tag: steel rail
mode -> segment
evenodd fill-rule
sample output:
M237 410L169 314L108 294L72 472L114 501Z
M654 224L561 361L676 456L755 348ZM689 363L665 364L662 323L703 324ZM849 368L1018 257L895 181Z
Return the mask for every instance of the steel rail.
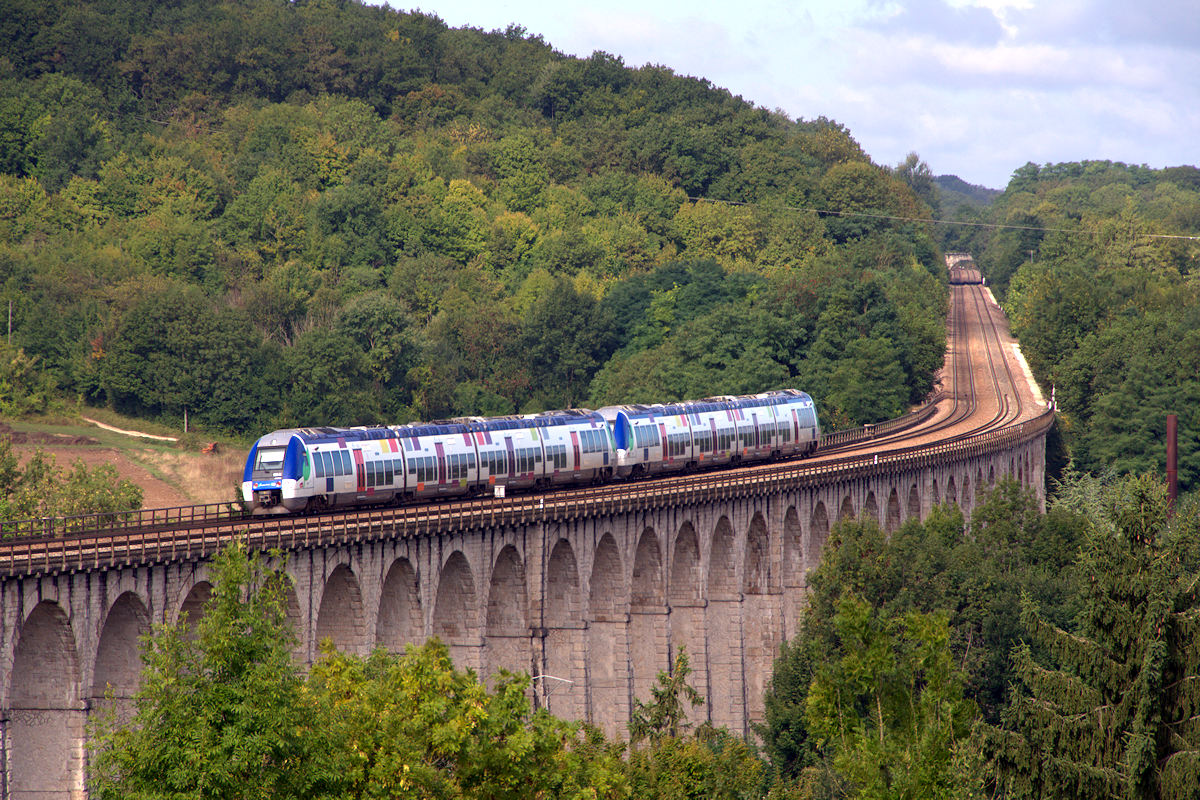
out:
M906 450L850 456L819 464L793 461L730 473L718 471L640 482L509 497L451 501L420 506L367 508L341 514L309 517L262 517L190 523L176 528L149 527L131 531L17 538L0 544L0 576L35 575L182 561L208 557L230 542L240 541L255 549L290 551L316 547L493 527L506 524L552 522L644 510L668 505L681 506L781 492L804 486L826 483L831 479L850 480L866 475L901 472L974 457L1009 448L1044 434L1054 418L1050 410L1036 418L1013 426L934 445L916 445Z
M946 394L941 392L920 408L894 420L831 434L824 440L820 462L776 462L641 481L504 498L449 499L417 506L376 507L301 517L250 517L232 504L213 504L5 523L0 529L0 575L26 575L208 557L226 543L239 539L258 549L294 549L390 536L405 536L484 526L592 515L728 497L886 471L901 470L1004 448L1043 433L1054 417L1050 410L1025 423L1011 424L1023 414L1020 394L1005 356L1000 332L978 286L957 285L953 287L949 325L953 394L949 415L930 424ZM998 400L996 412L985 422L934 444L916 444L880 450L876 448L956 426L976 413L978 400L969 326L968 291L981 329L988 370ZM1006 381L1002 381L995 359L1000 356ZM1017 400L1012 409L1003 382ZM863 453L863 443L874 449Z

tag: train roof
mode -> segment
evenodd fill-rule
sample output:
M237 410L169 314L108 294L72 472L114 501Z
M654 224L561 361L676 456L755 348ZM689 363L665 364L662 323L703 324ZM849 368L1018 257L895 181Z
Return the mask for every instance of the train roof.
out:
M667 416L778 405L795 400L807 401L811 402L811 398L804 392L794 389L784 389L766 392L756 395L730 396L718 396L692 401L685 401L668 404L628 404L609 406L600 409L600 413L607 419L615 419L619 412L631 417Z

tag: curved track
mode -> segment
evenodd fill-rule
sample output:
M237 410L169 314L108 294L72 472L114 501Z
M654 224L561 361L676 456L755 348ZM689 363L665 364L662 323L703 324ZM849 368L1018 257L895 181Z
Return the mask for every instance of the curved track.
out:
M594 513L601 509L662 500L663 496L689 496L699 492L736 492L765 483L818 479L886 460L938 453L1049 417L1026 373L1019 369L1005 319L988 290L967 270L952 270L947 356L941 375L942 390L918 418L922 420L878 435L869 427L842 443L824 448L812 457L640 481L499 498L451 499L419 506L342 510L308 517L244 518L219 505L137 511L121 519L89 517L56 521L58 529L47 531L44 521L31 521L29 529L12 531L20 535L0 544L0 572L9 573L79 568L114 560L158 560L209 552L232 538L245 539L263 547L309 546L367 535L413 535L449 524L490 524L546 515L547 510L561 514Z

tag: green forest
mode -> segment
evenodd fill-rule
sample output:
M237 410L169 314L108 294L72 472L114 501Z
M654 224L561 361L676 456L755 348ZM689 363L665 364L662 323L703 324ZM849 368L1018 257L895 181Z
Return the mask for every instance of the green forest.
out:
M944 349L945 272L930 225L852 215L858 212L927 219L931 213L915 171L874 165L846 129L829 119L792 120L662 66L627 67L616 56L566 57L526 30L450 29L434 16L342 2L3 2L0 12L0 285L13 313L0 362L0 412L38 411L57 401L105 406L125 414L245 437L296 425L380 423L623 402L657 402L795 386L817 397L822 417L835 426L896 416L929 392Z
M1021 166L998 194L939 178L914 154L897 166L874 164L845 127L827 118L792 119L664 66L628 67L612 53L570 58L527 29L451 29L435 16L342 0L135 3L128 0L0 0L0 309L12 319L0 342L0 416L69 414L86 405L247 441L274 427L391 422L800 388L816 398L825 430L895 416L928 395L945 350L945 251L971 252L1007 312L1034 373L1059 404L1048 511L1028 489L1001 482L969 516L948 505L886 537L871 520L838 523L810 580L809 610L778 656L755 740L685 722L695 696L684 652L635 709L627 742L531 708L526 675L486 683L454 667L441 643L360 658L328 650L309 671L294 665L281 581L270 557L230 550L216 559L213 595L197 627L159 627L146 641L134 718L94 720L89 782L94 797L751 798L1191 798L1200 782L1200 507L1191 496L1170 509L1162 481L1166 413L1180 414L1180 482L1187 495L1200 485L1200 171L1095 161ZM62 470L39 454L22 465L7 444L0 452L5 516L43 516L138 505L141 491L102 470Z

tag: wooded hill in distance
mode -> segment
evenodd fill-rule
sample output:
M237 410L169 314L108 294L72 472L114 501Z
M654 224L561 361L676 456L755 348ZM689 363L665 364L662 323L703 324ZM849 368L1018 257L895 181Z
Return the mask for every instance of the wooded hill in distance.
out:
M944 349L944 272L932 233L924 226L847 213L929 217L913 170L874 165L844 127L828 119L792 120L661 66L630 68L608 53L572 59L518 27L493 32L449 28L436 17L347 2L7 2L0 11L0 282L13 307L12 342L2 358L5 409L37 411L56 397L79 398L135 415L196 424L245 435L287 425L391 422L622 401L662 401L798 385L817 397L827 426L894 416L929 392Z
M1069 454L1081 470L1165 473L1165 415L1179 415L1180 484L1186 490L1196 487L1200 476L1200 169L1190 165L1161 169L1104 161L1039 165L1030 163L1016 170L1006 190L985 210L958 209L957 217L977 225L944 227L946 249L972 251L1004 305L1033 371L1047 391L1055 390Z

